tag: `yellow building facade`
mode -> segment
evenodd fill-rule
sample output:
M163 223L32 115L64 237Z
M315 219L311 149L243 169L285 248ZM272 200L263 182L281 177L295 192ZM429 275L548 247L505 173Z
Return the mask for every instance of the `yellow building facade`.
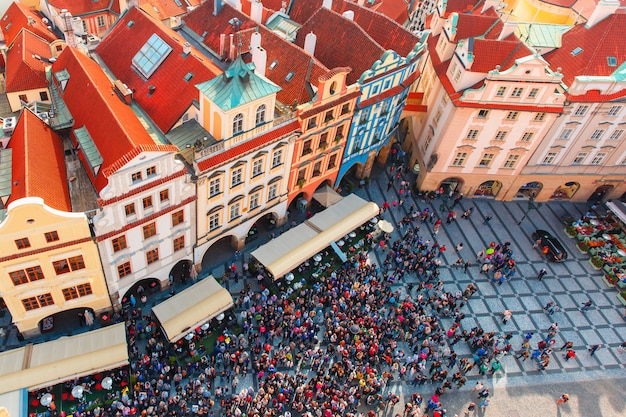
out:
M48 207L40 197L27 197L15 201L9 205L5 218L0 225L0 293L12 316L13 322L24 337L30 337L46 331L53 330L58 323L58 313L74 309L77 316L88 310L95 318L112 307L109 297L96 244L93 239L86 214L65 212Z

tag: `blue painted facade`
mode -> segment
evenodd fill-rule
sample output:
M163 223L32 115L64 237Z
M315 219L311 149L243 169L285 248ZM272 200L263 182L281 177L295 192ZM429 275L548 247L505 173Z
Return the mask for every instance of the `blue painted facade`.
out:
M393 51L388 50L372 65L371 69L362 74L358 81L362 95L358 98L335 187L338 186L344 175L356 164L366 165L369 158L374 158L379 152L381 148L389 144L399 124L401 117L411 85L419 78L422 58L425 56L427 33L425 33L407 57L402 57Z

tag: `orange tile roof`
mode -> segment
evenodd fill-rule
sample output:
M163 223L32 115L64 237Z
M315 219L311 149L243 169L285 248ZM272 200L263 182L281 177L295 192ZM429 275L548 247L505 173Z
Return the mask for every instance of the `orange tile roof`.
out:
M168 132L198 97L199 93L195 85L210 80L223 71L192 47L190 55L183 55L184 38L138 8L132 8L118 21L98 46L96 51L111 72L134 92L133 97L163 132ZM132 59L153 34L157 35L173 49L147 81L139 73L132 65ZM184 79L189 73L194 74L189 81ZM151 86L157 87L153 93L148 93ZM127 26L132 21L134 25Z
M72 47L66 47L53 65L52 70L53 74L59 71L66 70L69 74L69 79L65 88L61 95L74 120L74 128L86 127L103 159L100 171L95 177L90 169L86 169L98 193L108 184L107 176L114 172L135 156L142 151L176 151L174 145L158 145L147 132L130 107L122 102L114 92L112 83L97 63ZM90 165L84 160L85 167Z
M300 128L299 122L295 120L291 122L242 143L225 151L219 153L201 161L197 164L200 171L203 172L221 165L242 156L268 144L275 140L291 133Z
M483 36L490 38L497 38L503 26L503 24L497 16L479 15L459 14L458 17L456 28L455 42L466 38Z
M384 15L401 25L403 25L408 21L409 15L408 11L409 5L405 0L386 0L382 1L376 1L371 7L371 9ZM366 6L369 3L365 3Z
M534 54L524 44L517 39L513 40L510 37L501 41L490 39L485 39L473 38L473 51L474 61L471 68L472 72L486 73L495 69L498 64L501 68L501 72L513 66L516 60Z
M553 71L560 67L565 85L571 85L576 76L608 76L617 70L619 65L626 61L626 45L624 41L624 28L626 28L626 13L618 11L599 22L589 29L582 23L577 25L565 33L562 38L562 46L542 56L548 61ZM615 57L617 66L609 66L609 57ZM577 48L582 48L579 54L571 54Z
M119 0L48 0L48 4L59 10L67 9L73 16L79 16L95 12L109 10L119 12L120 7Z
M180 2L181 6L177 5L175 1L171 0L139 0L140 8L150 15L160 20L163 20L171 17L180 16L188 12L186 2ZM199 4L199 1L194 2Z
M303 48L306 35L312 31L317 37L315 55L327 68L344 67L350 67L354 70L347 75L347 84L354 84L364 72L369 70L374 62L380 58L386 49L379 44L356 23L345 18L336 12L321 7L303 25L296 38L296 43Z
M18 92L33 89L47 88L48 84L45 73L45 67L51 65L47 60L52 57L49 44L47 41L35 35L27 30L22 30L11 46L7 54L6 83L6 92ZM35 57L40 56L42 59Z
M23 28L25 28L46 40L50 42L57 39L59 37L42 22L42 15L37 11L29 8L14 0L8 8L2 18L2 22L1 29L7 45L11 44Z
M466 13L475 11L479 11L482 9L484 0L478 0L480 1L472 0L447 0L446 7L444 14L444 18L447 18L449 14L453 12L462 13Z
M547 4L564 8L570 8L575 5L578 0L540 0L543 2Z
M50 127L29 110L25 108L22 112L8 145L12 152L13 171L12 176L14 184L8 203L27 197L40 197L50 207L71 213L71 206L62 140Z

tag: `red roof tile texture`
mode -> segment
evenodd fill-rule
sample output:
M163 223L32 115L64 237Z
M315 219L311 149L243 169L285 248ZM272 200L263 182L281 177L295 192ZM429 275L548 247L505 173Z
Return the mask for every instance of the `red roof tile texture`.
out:
M46 40L50 42L57 39L59 37L42 22L42 16L38 11L29 8L14 0L8 8L2 18L2 22L1 29L7 45L11 44L17 36L21 30L25 28Z
M187 13L187 2L192 6L196 6L200 4L200 0L185 0L184 2L180 2L180 6L176 4L176 2L172 0L140 0L139 4L140 8L150 15L160 20L163 20L171 17L180 16Z
M69 73L69 79L62 96L74 120L74 128L86 127L103 159L102 167L95 177L90 169L86 169L98 193L109 183L106 176L114 172L142 151L162 151L175 152L176 148L172 145L164 145L156 144L135 115L131 108L122 102L115 93L111 82L98 64L74 48L67 47L52 66L53 74L64 69Z
M609 65L609 57L614 57L618 66L626 61L626 45L624 41L624 28L626 28L626 14L619 11L599 22L590 28L586 28L584 23L575 26L563 35L561 47L544 55L553 70L561 67L565 84L570 85L576 76L607 76L616 71L618 67ZM577 47L582 49L578 54L572 53Z
M134 91L133 97L163 132L168 132L179 120L194 100L198 100L199 93L195 85L209 80L222 73L221 69L192 47L189 55L183 55L184 38L138 8L132 8L121 18L97 47L96 52L114 75ZM132 65L132 59L153 34L157 35L173 49L147 81ZM193 77L188 81L184 78L191 73ZM150 93L150 87L155 87L154 93ZM127 26L132 21L134 25Z
M12 149L13 179L12 192L8 203L27 197L40 197L50 207L71 213L71 207L62 140L51 128L28 109L23 109L19 120L7 147Z
M516 60L534 54L525 45L518 40L510 40L510 38L501 41L489 39L479 39L475 38L473 52L474 62L471 68L472 72L486 73L493 70L499 65L503 71L514 65Z
M453 12L462 13L467 13L473 11L478 11L482 9L484 0L478 0L480 1L472 0L447 0L445 12L443 17L448 17L449 14Z
M220 153L198 162L198 167L201 172L203 172L221 165L262 147L277 139L289 134L299 129L300 127L298 120L295 120L291 122L274 129L264 134L258 136Z
M78 16L104 10L110 10L119 12L119 0L48 0L48 3L55 8L59 10L67 9L73 16Z
M497 16L476 15L460 14L459 13L456 28L456 32L454 40L457 42L460 40L472 37L484 36L488 38L497 38L500 33L503 26L500 20Z
M27 30L22 30L11 46L7 54L6 83L6 92L17 92L35 89L47 88L48 84L45 73L45 67L51 64L46 60L52 57L48 42Z

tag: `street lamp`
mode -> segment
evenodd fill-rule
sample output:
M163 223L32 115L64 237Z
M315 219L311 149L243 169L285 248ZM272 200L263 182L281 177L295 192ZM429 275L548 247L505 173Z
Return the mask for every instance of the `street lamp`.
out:
M522 218L519 220L517 224L520 225L527 216L530 211L533 210L537 210L542 206L541 202L535 204L534 199L534 197L530 197L528 201L528 205L527 210L524 214Z

